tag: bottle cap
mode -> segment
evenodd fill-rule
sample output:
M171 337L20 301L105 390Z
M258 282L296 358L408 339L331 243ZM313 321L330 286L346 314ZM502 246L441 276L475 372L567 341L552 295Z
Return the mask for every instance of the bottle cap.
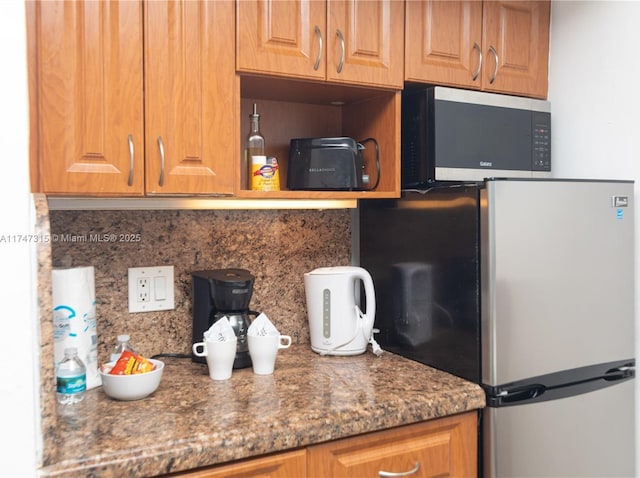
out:
M250 115L250 118L259 118L260 116L257 112L257 104L254 103L253 106L253 111Z
M117 340L120 342L125 342L130 340L130 336L127 334L117 335Z
M70 356L77 355L77 348L75 347L64 348L64 355L66 356Z

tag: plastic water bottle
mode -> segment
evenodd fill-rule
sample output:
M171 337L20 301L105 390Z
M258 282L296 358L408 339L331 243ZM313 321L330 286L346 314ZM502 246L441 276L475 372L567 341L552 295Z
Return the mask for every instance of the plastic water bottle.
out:
M59 364L56 370L57 394L57 402L63 405L67 405L77 403L83 400L86 389L86 368L84 364L77 354L77 348L73 347L64 349L64 358Z
M130 335L122 334L117 336L117 342L115 346L113 351L110 356L110 362L114 362L118 360L123 352L127 350L133 353L138 353L134 349L130 342Z

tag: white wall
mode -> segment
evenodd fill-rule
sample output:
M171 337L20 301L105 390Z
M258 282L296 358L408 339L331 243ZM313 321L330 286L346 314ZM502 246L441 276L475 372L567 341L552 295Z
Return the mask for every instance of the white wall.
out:
M26 242L14 242L15 235L32 233L35 218L29 192L28 173L28 109L24 2L15 0L0 2L0 56L3 68L0 77L0 148L2 159L2 181L0 189L0 262L2 269L0 276L0 352L2 364L0 370L0 475L8 477L35 476L38 464L39 436L39 411L37 403L38 359L35 281L35 262L34 248Z
M640 78L640 1L560 1L552 0L551 19L549 94L552 110L552 168L556 177L616 179L635 179L636 283L636 350L640 352L640 326L638 322L640 307L640 194ZM636 450L640 449L640 421L636 413ZM640 412L640 380L636 380L636 404ZM636 453L636 469L640 472L640 453Z

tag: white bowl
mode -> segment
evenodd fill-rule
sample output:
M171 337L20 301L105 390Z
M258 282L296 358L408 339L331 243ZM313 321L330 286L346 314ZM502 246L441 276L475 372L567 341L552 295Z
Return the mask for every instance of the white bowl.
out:
M153 393L158 388L162 375L165 364L161 361L153 359L148 359L155 364L155 369L149 372L127 375L115 375L104 373L100 370L100 375L102 380L102 384L105 394L112 398L120 400L136 400L144 398ZM115 365L114 361L106 365Z

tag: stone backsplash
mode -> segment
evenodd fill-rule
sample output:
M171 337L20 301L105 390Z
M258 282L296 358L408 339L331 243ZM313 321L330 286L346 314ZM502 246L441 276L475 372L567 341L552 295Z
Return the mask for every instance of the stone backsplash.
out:
M139 352L147 356L163 353L190 353L191 339L191 271L204 269L241 268L249 270L255 277L254 291L250 306L252 310L264 312L283 334L292 335L297 343L309 343L309 335L304 294L303 273L318 267L351 264L351 227L349 210L164 210L122 211L50 211L49 218L52 237L58 238L51 245L53 267L65 268L91 265L95 267L96 307L100 360L106 359L119 333L128 333ZM174 265L175 310L129 314L128 309L128 267ZM88 238L115 233L116 240L93 242Z

